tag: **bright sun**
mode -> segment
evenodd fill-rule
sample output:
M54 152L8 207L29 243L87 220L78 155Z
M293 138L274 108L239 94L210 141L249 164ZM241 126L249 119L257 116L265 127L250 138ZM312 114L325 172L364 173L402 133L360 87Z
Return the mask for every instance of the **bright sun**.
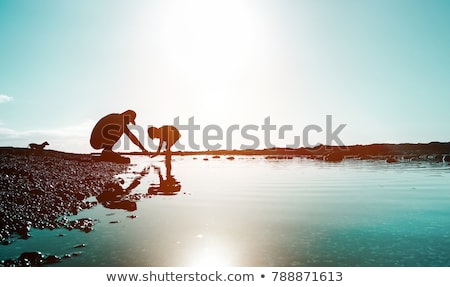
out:
M174 82L179 83L184 81L197 102L201 103L211 99L211 95L219 100L224 100L216 95L236 95L240 86L240 82L248 82L248 77L255 73L255 68L261 63L261 54L268 45L264 35L267 31L267 22L257 3L236 0L222 1L194 0L196 1L166 1L161 8L158 33L159 45L161 49L161 56L164 60L169 73L174 76Z
M206 76L210 70L217 71L219 66L225 72L235 64L245 62L254 51L259 42L257 38L262 31L258 31L259 27L255 12L243 1L220 1L197 0L195 1L176 1L168 3L165 15L161 28L163 34L164 48L165 52L177 62L179 67L186 67L194 74L202 74Z

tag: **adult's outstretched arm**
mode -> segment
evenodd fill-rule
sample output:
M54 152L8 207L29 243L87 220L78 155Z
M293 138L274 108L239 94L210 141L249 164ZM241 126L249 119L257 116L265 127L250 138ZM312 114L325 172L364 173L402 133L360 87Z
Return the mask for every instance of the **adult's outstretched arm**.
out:
M148 152L135 135L129 130L127 126L124 127L124 132L136 146L137 146L144 152L148 153Z

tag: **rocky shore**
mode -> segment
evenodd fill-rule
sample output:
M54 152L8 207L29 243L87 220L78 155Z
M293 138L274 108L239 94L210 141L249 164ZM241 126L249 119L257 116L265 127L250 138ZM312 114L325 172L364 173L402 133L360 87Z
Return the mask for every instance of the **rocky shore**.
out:
M31 228L44 229L51 229L63 227L70 229L77 228L87 232L93 223L87 219L81 222L70 222L64 216L75 215L80 211L91 207L97 204L97 200L89 198L100 195L108 182L112 182L113 176L126 170L127 165L113 163L92 161L90 155L78 154L72 154L49 150L37 152L29 149L13 148L0 148L0 243L6 245L11 243L11 239L18 237L24 239L30 237L29 232Z

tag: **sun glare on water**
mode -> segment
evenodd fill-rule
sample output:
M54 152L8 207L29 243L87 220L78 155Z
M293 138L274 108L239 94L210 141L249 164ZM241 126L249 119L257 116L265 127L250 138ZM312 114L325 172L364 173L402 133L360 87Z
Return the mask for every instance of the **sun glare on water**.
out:
M188 266L195 267L223 267L232 266L233 263L229 255L223 249L219 248L206 248L200 251L195 254L193 254Z
M195 238L196 243L187 255L185 262L185 266L196 267L224 267L233 266L235 263L232 257L232 253L227 244L221 239L217 237L212 237L206 236L202 234L198 234Z

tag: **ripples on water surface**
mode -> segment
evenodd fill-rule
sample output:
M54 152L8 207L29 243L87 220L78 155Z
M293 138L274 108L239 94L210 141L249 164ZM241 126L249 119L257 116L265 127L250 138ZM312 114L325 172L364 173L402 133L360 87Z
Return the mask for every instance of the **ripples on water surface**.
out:
M25 251L40 251L47 254L61 255L75 251L72 246L85 243L81 256L66 259L54 266L315 266L450 266L450 167L442 163L403 163L387 164L381 161L357 161L349 160L339 163L329 163L304 159L268 160L263 158L238 157L234 160L210 158L206 161L189 157L173 157L171 177L167 178L164 161L133 156L131 172L119 176L125 180L124 188L139 177L139 184L132 190L131 195L144 195L136 203L136 210L109 209L99 205L72 218L90 217L96 219L93 232L86 233L76 230L31 230L32 237L27 240L17 240L9 246L0 246L1 259L16 257Z

